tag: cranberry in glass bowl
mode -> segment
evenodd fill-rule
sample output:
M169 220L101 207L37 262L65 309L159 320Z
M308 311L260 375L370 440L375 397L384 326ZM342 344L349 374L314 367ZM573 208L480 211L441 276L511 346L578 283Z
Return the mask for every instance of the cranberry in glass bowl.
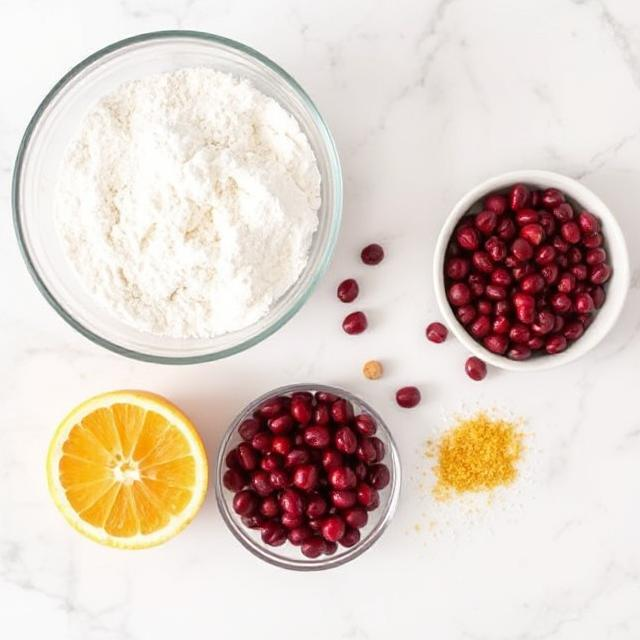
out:
M555 367L576 359L597 345L612 328L620 314L628 291L630 278L628 255L624 236L612 212L598 197L580 182L554 172L527 170L500 175L475 187L454 206L439 235L434 256L434 282L438 304L449 328L473 355L496 367L512 370L540 370Z
M317 384L307 383L281 387L259 397L242 410L227 430L218 452L215 485L217 503L226 525L241 544L259 558L279 567L296 570L320 570L339 566L359 556L379 539L395 512L400 490L400 462L394 441L384 421L370 405L343 389Z

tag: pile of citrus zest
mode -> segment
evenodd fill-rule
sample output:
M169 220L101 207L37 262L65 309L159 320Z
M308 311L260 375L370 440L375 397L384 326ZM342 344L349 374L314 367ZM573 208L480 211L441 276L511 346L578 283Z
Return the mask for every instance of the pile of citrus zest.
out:
M193 425L181 411L164 398L147 392L135 391L115 391L91 398L77 407L62 421L52 439L47 460L47 473L49 488L55 503L71 525L94 541L114 547L138 549L156 545L174 536L192 520L203 502L206 491L208 471L205 450Z
M437 443L427 442L426 457L437 457L437 463L434 469L437 481L432 491L437 499L444 500L451 498L455 494L486 491L511 484L518 475L517 465L523 453L523 435L519 430L519 424L500 419L491 418L485 412L480 412L472 417L460 419L456 425L442 435Z

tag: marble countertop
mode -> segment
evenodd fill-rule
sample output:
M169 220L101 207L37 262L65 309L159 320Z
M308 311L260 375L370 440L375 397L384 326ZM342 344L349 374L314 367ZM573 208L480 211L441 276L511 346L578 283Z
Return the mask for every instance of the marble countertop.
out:
M640 352L640 3L611 0L450 0L342 1L120 0L4 0L0 5L0 70L4 88L0 105L0 268L4 294L0 301L0 407L0 634L11 639L156 640L175 638L288 638L363 640L436 638L550 640L640 639L640 420L637 401ZM25 125L46 91L71 65L108 43L138 32L185 27L222 34L254 46L291 72L314 98L336 136L345 175L344 224L332 267L304 309L279 333L247 352L221 362L189 367L158 366L124 359L91 344L63 322L37 292L18 253L10 217L10 180L15 153ZM228 422L247 401L270 388L303 379L343 385L369 400L385 416L397 440L405 472L399 509L389 529L372 550L340 570L307 575L287 572L260 563L235 541L218 515L212 490L195 522L179 537L160 548L138 553L117 552L88 542L69 528L49 499L43 472L45 452L54 426L70 407L90 394L113 388L148 388L169 396L195 418L212 459ZM546 374L513 374L492 370L480 385L467 379L462 371L466 353L454 339L438 347L424 340L425 323L439 318L430 279L435 236L450 207L470 186L494 174L517 168L549 168L581 179L610 205L625 231L632 260L633 284L622 317L606 341L582 360ZM462 407L493 406L526 419L529 448L521 481L489 503L445 505L435 503L425 485L430 463L423 457L424 442ZM370 331L352 339L339 330L344 308L335 301L335 284L348 275L362 279L361 306L370 313ZM419 384L425 398L419 408L405 412L394 405L393 391L404 384ZM360 247L373 240L386 245L385 266L369 270L356 259ZM370 357L383 360L388 374L375 384L362 378L359 367Z

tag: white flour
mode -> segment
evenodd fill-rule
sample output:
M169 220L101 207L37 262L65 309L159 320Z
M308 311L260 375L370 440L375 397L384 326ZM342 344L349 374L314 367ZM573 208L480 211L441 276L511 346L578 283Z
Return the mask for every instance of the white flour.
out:
M276 102L255 89L250 83L210 69L194 68L153 76L124 85L100 101L83 120L79 133L67 151L56 194L56 222L66 253L85 286L117 317L140 330L177 337L209 337L245 327L263 317L275 301L295 282L306 264L320 204L320 176L314 154L297 121Z

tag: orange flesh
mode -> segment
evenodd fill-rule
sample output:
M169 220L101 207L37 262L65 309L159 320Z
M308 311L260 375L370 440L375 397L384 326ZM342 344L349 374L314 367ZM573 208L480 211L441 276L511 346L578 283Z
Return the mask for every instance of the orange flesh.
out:
M110 407L97 409L72 428L63 446L63 453L59 462L60 480L70 504L83 520L106 531L110 536L125 537L151 533L167 525L171 517L180 513L189 503L196 480L196 464L184 435L165 418L158 413L127 404L115 404Z

